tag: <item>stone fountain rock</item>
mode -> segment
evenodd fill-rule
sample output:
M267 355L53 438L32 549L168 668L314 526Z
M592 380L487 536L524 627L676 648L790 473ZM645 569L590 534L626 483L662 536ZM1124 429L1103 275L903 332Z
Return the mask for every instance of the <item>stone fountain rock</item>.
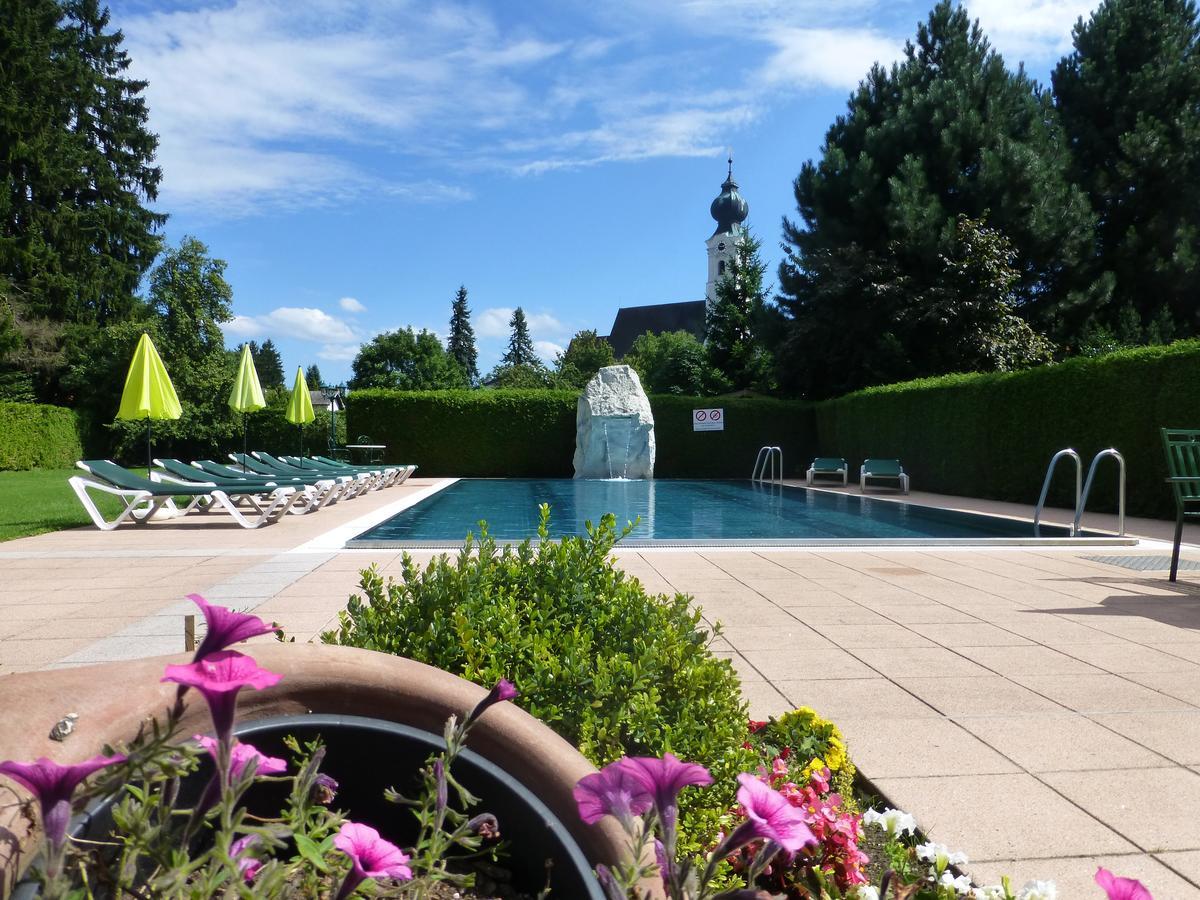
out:
M576 478L617 478L652 479L655 459L654 421L649 402L636 371L624 364L601 368L587 385L577 404L577 442L573 461Z

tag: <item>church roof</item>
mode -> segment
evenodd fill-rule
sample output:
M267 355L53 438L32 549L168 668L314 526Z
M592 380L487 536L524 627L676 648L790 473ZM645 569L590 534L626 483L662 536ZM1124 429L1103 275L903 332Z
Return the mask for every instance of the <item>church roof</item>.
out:
M721 186L722 191L710 206L710 214L717 223L714 235L725 233L736 233L748 216L748 204L738 191L738 185L732 174L732 158L730 156L728 177Z
M637 337L648 331L657 334L683 330L691 333L699 340L703 340L704 334L706 301L700 300L631 307L623 307L619 309L607 339L618 359L628 353Z

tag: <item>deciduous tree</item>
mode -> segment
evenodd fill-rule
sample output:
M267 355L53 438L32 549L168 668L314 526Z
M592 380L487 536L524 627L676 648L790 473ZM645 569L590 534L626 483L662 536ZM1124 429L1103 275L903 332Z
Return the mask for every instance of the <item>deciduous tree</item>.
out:
M555 380L559 386L572 389L582 389L593 376L603 367L614 364L614 356L612 348L606 339L599 337L595 330L581 330L572 337L565 351L557 355L555 362Z
M383 388L402 390L428 390L462 388L467 387L466 376L456 360L448 354L435 334L423 329L418 335L411 327L380 334L362 346L352 364L353 376L349 384L352 389Z

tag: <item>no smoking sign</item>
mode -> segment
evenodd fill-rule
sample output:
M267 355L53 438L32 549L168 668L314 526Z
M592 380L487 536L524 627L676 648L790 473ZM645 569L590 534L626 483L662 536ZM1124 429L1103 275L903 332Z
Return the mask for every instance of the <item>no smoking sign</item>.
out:
M724 431L724 421L723 408L711 408L709 409L693 409L693 431Z

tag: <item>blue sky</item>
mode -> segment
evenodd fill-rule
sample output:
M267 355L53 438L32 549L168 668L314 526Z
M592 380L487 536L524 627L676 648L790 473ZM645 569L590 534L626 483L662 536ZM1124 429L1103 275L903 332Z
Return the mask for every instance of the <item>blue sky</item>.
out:
M226 328L227 343L274 338L289 370L317 362L327 381L344 380L358 345L381 331L411 325L445 335L451 302L460 283L467 286L484 372L504 350L512 308L524 307L539 351L549 362L579 328L607 333L619 306L702 299L707 271L704 243L714 226L707 210L724 176L727 147L772 274L778 262L781 218L795 214L791 183L873 61L892 62L933 3L890 0L546 0L462 3L439 0L219 0L110 0L114 25L124 31L135 77L144 78L164 176L157 206L169 214L167 240L194 234L227 263L236 317ZM1096 5L1092 0L978 0L968 6L1011 67L1020 61L1041 81L1069 45L1072 24Z

